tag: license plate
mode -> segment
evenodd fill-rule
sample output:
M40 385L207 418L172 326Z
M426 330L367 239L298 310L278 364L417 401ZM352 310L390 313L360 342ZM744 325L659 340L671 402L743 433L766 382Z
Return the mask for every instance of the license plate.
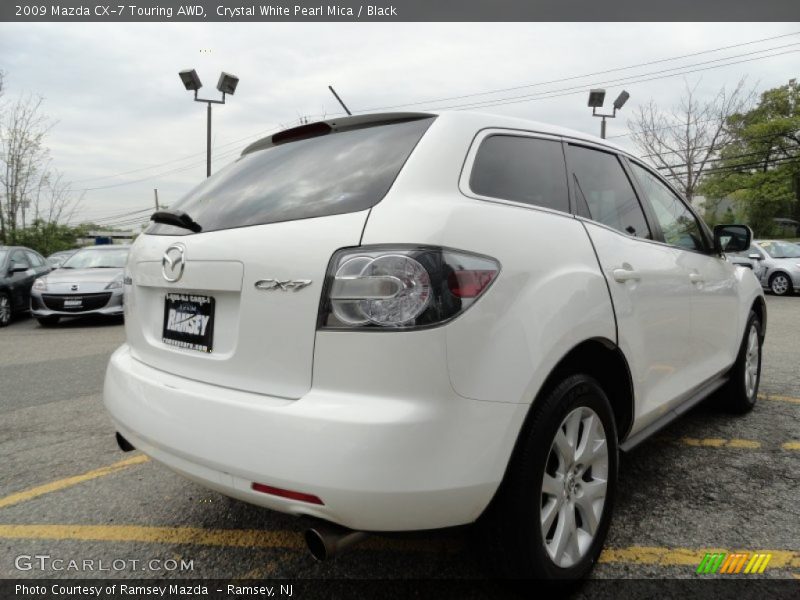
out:
M80 299L65 299L63 303L64 308L65 307L81 307L82 305L82 298Z
M215 301L213 297L179 293L168 293L165 298L164 317L162 340L165 344L181 348L210 353L212 349L214 323Z

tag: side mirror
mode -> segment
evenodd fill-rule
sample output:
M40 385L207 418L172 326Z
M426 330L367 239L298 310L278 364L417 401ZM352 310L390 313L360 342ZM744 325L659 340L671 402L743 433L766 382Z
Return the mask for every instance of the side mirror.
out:
M751 244L753 234L751 229L745 225L716 225L713 230L714 238L714 249L719 253L732 252L742 252L748 250Z
M754 253L748 255L748 258L752 260L763 260L763 258L760 254Z

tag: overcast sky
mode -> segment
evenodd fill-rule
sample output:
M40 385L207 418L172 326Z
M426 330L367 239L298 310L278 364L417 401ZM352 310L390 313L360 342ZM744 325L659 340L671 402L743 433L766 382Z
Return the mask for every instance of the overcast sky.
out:
M213 133L214 171L233 160L245 145L277 127L294 124L301 115L339 114L340 108L326 87L332 83L353 111L424 101L398 110L421 110L577 87L575 94L490 107L481 110L530 118L597 134L600 124L586 107L586 90L599 83L608 89L607 106L624 87L632 96L617 120L609 123L608 137L627 133L627 118L637 106L655 99L666 106L678 101L686 79L704 95L714 95L723 85L734 86L743 75L760 91L784 84L800 74L800 34L684 59L488 95L435 102L429 100L552 81L798 32L800 23L768 24L383 24L364 23L298 24L106 24L0 24L0 70L6 71L5 103L27 92L45 97L44 112L56 122L47 140L55 166L78 189L87 189L79 219L99 218L151 207L155 187L163 204L171 204L205 177L205 104L193 103L177 77L178 70L195 67L204 84L201 95L217 98L216 81L222 69L241 77L236 93L225 106L214 106ZM680 76L641 82L608 82L622 77L651 78L650 73L735 56L741 61L778 53L786 54ZM629 147L626 136L613 140Z

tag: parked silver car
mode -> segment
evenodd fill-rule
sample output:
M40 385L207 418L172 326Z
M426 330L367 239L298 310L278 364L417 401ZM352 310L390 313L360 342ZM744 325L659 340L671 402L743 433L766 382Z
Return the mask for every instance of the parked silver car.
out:
M65 261L77 251L77 249L71 249L67 250L55 252L48 256L46 260L49 265L55 268L59 268Z
M129 251L129 246L95 246L79 250L65 261L60 268L34 282L31 292L31 312L43 326L54 326L62 316L76 316L90 314L123 315L123 305L124 269Z
M747 251L727 255L731 262L752 268L761 285L776 295L787 295L793 291L800 292L800 246L796 243L778 240L755 240Z

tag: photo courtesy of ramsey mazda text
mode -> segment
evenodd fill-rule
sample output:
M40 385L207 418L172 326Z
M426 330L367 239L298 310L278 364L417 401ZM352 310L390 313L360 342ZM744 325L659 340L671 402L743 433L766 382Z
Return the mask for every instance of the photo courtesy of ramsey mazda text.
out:
M743 414L756 403L767 314L762 288L751 269L736 268L723 254L749 249L753 233L744 225L717 225L712 232L670 184L642 161L604 140L562 128L514 118L462 112L369 114L300 125L252 143L236 161L157 214L132 246L124 276L126 343L113 354L106 374L104 399L123 449L136 448L184 476L229 496L311 520L306 536L311 552L322 560L362 532L399 532L479 523L501 576L574 579L587 575L600 554L612 518L620 451L627 451L712 393L723 409Z

